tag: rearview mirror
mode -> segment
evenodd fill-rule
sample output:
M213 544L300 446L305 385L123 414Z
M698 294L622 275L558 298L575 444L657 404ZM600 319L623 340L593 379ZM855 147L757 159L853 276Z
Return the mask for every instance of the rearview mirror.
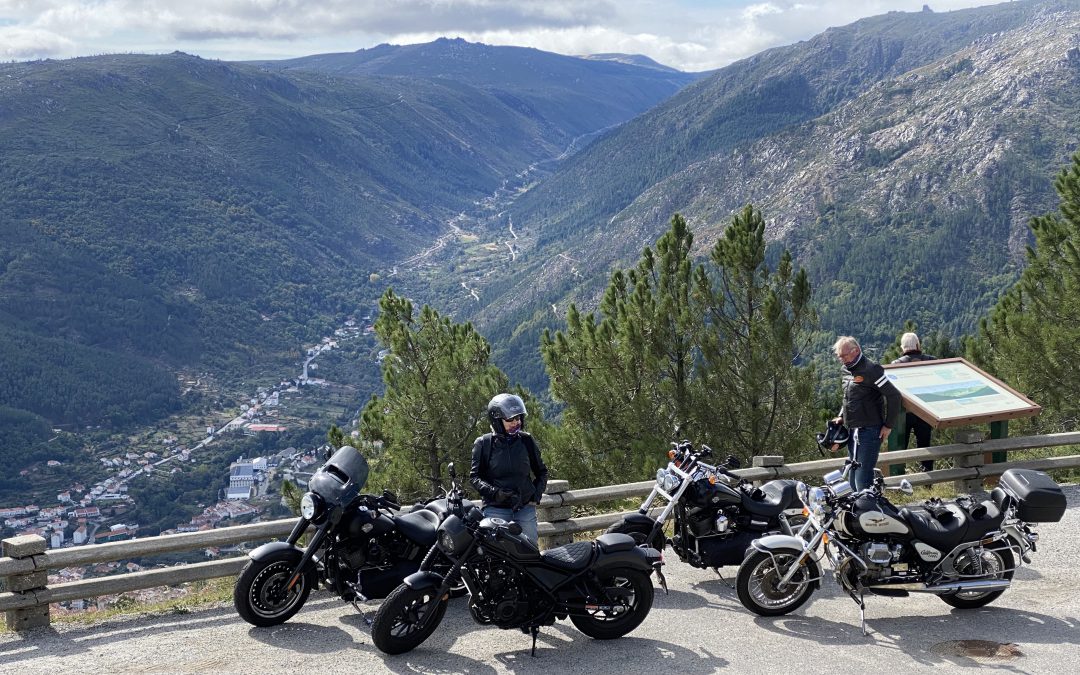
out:
M450 462L447 467L449 476L452 480L456 478L456 474L454 462Z
M900 491L907 495L913 494L913 489L912 485L909 480L905 478L900 481L899 487Z

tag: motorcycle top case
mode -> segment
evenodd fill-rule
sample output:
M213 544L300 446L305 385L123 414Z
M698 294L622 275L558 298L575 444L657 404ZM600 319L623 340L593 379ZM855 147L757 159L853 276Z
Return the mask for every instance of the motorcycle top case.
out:
M1017 516L1022 520L1028 522L1059 522L1063 516L1066 508L1066 499L1062 490L1051 477L1044 472L1024 469L1009 469L1001 475L999 485L1006 493L1017 501Z

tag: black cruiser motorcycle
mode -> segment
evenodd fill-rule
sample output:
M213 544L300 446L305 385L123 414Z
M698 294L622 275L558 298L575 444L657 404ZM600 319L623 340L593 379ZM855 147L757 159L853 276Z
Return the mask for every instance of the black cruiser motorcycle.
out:
M714 568L741 563L752 541L768 533L793 534L805 521L802 504L797 493L797 480L772 480L758 488L728 470L739 466L738 459L732 456L722 465L710 465L704 461L712 456L712 450L705 444L696 450L688 440L673 444L668 453L669 465L657 471L655 485L637 513L628 515L608 529L607 533L626 533L640 543L662 551L667 540L681 560L699 568ZM647 514L659 496L667 502L662 511L654 518ZM674 519L673 536L666 540L663 526L672 515Z
M864 593L902 598L913 592L934 594L953 607L964 609L986 606L1009 588L1014 571L1022 562L1027 564L1039 538L1030 523L1059 521L1067 506L1063 492L1045 472L1012 468L1004 473L988 499L978 503L967 496L946 502L936 499L917 505L897 509L884 495L884 481L878 471L874 486L856 493L846 478L854 463L847 461L844 472L835 471L825 476L824 488L799 486L811 515L797 536L775 535L757 540L738 570L737 593L744 607L762 616L784 615L807 602L823 576L817 552L820 543L833 569L833 576L859 607L863 631L866 635ZM909 495L912 487L904 480L899 489Z
M533 655L539 627L567 617L583 633L597 639L616 639L635 629L645 618L652 606L653 590L650 573L659 572L662 562L660 552L637 546L632 537L606 533L593 542L581 541L541 552L521 532L519 524L463 510L462 488L450 463L452 487L449 496L452 512L438 528L437 542L421 565L420 571L410 576L382 602L372 625L372 641L382 651L391 655L406 652L423 643L443 621L450 589L461 580L470 592L469 610L476 623L507 629L517 628L533 637ZM442 556L453 562L449 570L441 572L435 564Z
M256 626L272 626L285 622L299 611L318 582L348 602L357 603L368 599L385 598L405 577L419 569L420 563L435 541L437 527L449 513L446 499L435 499L409 513L400 513L396 495L388 491L379 496L360 493L368 477L367 460L353 447L343 446L313 475L301 503L301 516L286 540L264 544L252 551L234 586L234 605L241 618ZM306 548L297 543L309 527L315 529ZM449 569L448 561L437 557L431 563L434 568ZM470 501L464 508L476 509Z

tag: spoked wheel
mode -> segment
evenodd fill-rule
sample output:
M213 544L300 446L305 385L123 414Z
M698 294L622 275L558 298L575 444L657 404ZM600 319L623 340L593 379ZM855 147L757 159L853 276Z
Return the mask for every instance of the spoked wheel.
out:
M288 584L299 558L295 551L286 550L277 552L259 561L251 560L242 570L234 586L234 605L239 616L252 625L263 627L281 624L296 614L305 602L316 582L315 572L303 573L290 590Z
M751 611L762 616L776 616L790 613L805 603L810 597L814 589L813 580L818 576L810 564L801 566L788 584L779 589L779 583L800 555L792 551L774 551L772 555L756 550L740 564L736 583L738 596L742 604Z
M597 604L607 607L590 611L589 615L570 615L571 622L584 634L597 639L614 639L627 634L639 626L650 611L654 594L651 579L647 573L636 570L615 570L598 573L600 585Z
M984 548L979 555L964 554L954 565L961 576L968 578L977 577L983 579L1012 579L1015 565L1012 551L1007 547ZM999 597L1005 590L994 591L964 591L938 596L946 603L959 609L971 609L985 606Z
M410 651L425 641L440 624L448 605L447 600L436 595L438 588L418 590L402 584L393 591L380 606L372 625L372 638L376 647L387 654L398 654Z
M639 546L647 543L649 547L663 552L666 542L665 536L661 527L649 540L648 538L653 526L642 523L632 523L624 520L613 525L606 530L606 533L616 533L627 534L631 536Z

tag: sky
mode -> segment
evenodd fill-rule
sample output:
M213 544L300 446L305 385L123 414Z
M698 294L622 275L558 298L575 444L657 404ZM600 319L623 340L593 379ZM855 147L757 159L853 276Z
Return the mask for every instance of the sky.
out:
M686 71L712 70L766 49L806 39L826 29L890 11L920 11L925 3L938 12L997 3L993 0L587 0L0 0L0 61L64 58L111 53L167 53L178 50L208 58L227 60L275 59L370 48L382 43L405 44L428 42L440 37L458 37L485 44L526 46L569 55L612 52L643 54L659 62Z

